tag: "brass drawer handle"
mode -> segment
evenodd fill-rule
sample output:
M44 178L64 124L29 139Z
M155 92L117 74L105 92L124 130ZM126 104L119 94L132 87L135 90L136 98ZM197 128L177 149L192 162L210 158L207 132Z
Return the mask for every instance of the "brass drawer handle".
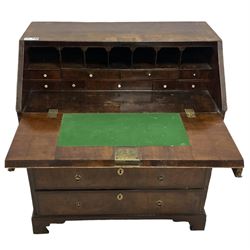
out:
M163 205L163 201L161 200L157 200L156 203L157 206L160 207Z
M117 174L120 176L124 174L124 169L123 168L119 168L117 171Z
M81 207L81 204L78 200L76 203L76 207L79 208Z
M124 194L120 193L118 194L117 195L117 200L121 201L123 199L123 195Z
M47 78L48 76L45 72L43 75L44 78Z
M76 174L75 177L75 179L77 182L81 180L82 176L80 174Z

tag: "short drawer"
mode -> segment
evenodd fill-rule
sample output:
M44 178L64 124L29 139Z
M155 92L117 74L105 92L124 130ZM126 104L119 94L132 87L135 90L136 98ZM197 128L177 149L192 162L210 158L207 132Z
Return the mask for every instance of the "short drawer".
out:
M114 190L105 190L103 191L47 191L36 192L36 195L38 203L38 210L39 215L134 215L138 214L142 215L155 214L175 214L184 213L186 214L199 213L201 209L203 192L200 190L194 190L190 191L186 190L152 191L148 190L144 191Z
M116 79L116 80L120 79L120 71L118 70L94 70L88 69L87 72L87 78L90 79L95 79L99 80L108 79Z
M63 69L62 71L62 75L63 79L69 80L74 79L85 79L96 80L115 79L120 79L120 72L116 70L104 70L86 69L82 70L76 69Z
M60 189L106 189L123 188L128 189L151 188L159 189L166 188L174 188L178 189L187 188L203 188L204 186L206 176L210 169L188 168L124 168L98 168L76 168L68 169L70 168L35 169L31 170L34 181L35 189L39 190Z
M52 79L60 79L61 77L61 75L60 70L25 70L24 73L24 79L45 79L43 80Z
M169 70L171 69L165 70L165 69L163 70L125 70L121 71L121 79L131 79L135 80L144 79L162 79L169 80L178 79L179 75L178 70Z
M180 73L180 79L211 79L213 75L213 71L211 70L181 70Z
M90 81L91 80L87 81L86 82L86 90L114 90L118 89L118 86L120 86L118 82L116 81L100 81L96 80Z

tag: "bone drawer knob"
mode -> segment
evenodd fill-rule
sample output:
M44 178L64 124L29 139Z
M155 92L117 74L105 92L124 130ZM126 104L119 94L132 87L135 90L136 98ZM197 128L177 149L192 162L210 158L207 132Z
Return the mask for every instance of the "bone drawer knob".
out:
M163 201L161 200L157 200L156 203L157 206L160 207L163 205Z
M121 201L123 198L123 194L121 193L120 192L117 196L117 200Z
M117 171L117 174L120 176L124 174L124 169L123 168L119 168Z
M80 174L76 174L75 177L75 179L78 183L80 181L82 177L81 176Z

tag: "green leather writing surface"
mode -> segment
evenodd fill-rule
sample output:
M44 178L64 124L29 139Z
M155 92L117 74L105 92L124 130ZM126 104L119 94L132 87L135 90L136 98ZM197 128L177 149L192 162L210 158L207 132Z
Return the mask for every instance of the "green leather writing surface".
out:
M181 118L178 113L77 113L75 114L64 114L62 119L60 131L57 143L58 146L182 146L189 145L189 140Z

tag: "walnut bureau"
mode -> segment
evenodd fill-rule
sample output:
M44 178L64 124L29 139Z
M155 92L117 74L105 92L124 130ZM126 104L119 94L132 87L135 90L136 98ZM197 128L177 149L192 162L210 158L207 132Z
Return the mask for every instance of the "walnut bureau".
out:
M19 168L27 168L34 210L32 220L34 233L48 233L47 227L51 223L62 223L67 220L102 219L169 219L189 222L191 230L204 230L206 218L204 208L212 168L231 168L237 177L241 176L244 162L223 121L227 108L223 65L222 42L215 32L204 22L120 23L94 23L32 22L20 40L16 109L18 115L19 125L6 158L5 165L10 171Z

